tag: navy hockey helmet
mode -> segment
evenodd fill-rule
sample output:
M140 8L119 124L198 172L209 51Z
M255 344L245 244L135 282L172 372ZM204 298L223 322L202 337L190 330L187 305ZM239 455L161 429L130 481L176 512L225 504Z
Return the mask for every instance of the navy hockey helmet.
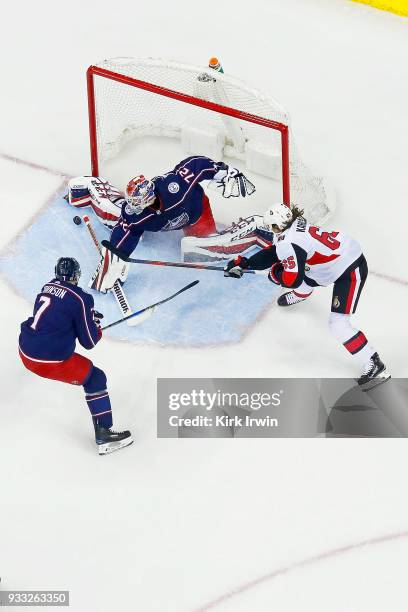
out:
M62 257L59 258L55 267L55 275L56 279L63 281L68 281L77 283L81 275L81 271L80 266L78 262L75 258L71 257Z

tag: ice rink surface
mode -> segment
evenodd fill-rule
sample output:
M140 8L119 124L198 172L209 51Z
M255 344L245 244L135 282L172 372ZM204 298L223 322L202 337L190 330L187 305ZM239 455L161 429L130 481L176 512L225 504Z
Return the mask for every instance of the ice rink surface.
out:
M404 59L408 51L408 20L340 0L277 0L197 5L178 0L140 5L119 0L116 4L71 2L66 7L49 2L8 5L1 42L4 61L2 72L0 187L3 215L0 228L1 268L1 416L0 571L2 589L70 589L72 610L193 612L198 610L312 612L406 611L408 601L405 584L408 541L406 478L406 443L404 439L280 440L156 440L156 377L272 377L276 376L345 377L356 375L354 365L326 332L331 290L316 291L311 302L290 312L267 308L241 339L226 345L186 348L175 331L175 343L163 346L141 340L134 344L109 337L92 351L92 361L107 371L117 427L130 427L136 444L122 452L102 459L95 454L87 409L80 390L31 376L20 364L16 351L19 324L31 313L32 282L49 257L52 270L55 245L68 246L76 229L51 214L48 235L45 220L64 188L65 177L89 172L85 75L87 65L112 56L163 56L200 65L217 53L228 72L273 95L290 111L297 142L304 160L334 184L339 206L329 226L350 233L363 244L371 272L355 320L380 352L394 376L408 376L406 305L408 278L405 250L407 106L408 83ZM149 149L144 166L131 171L129 159L118 159L108 171L119 182L140 171L153 174L171 167L176 153L167 143L155 153ZM45 229L35 242L25 242L32 251L28 269L10 256L33 225L42 222ZM217 219L226 224L246 211L240 202L233 209L216 204ZM230 328L222 307L225 295L211 305L221 325ZM200 338L214 312L203 309ZM246 303L236 288L231 290L244 313ZM154 317L170 317L166 307ZM152 298L161 297L152 285Z

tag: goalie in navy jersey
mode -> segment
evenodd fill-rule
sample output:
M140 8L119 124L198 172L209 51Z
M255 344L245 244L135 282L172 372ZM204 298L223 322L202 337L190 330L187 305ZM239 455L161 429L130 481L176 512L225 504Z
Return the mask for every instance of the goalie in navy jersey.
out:
M75 352L76 340L86 349L92 349L100 340L102 336L100 321L103 315L94 310L94 301L92 296L81 289L77 284L81 273L79 264L74 258L63 257L58 260L55 269L55 277L42 288L35 301L33 315L21 324L21 331L19 339L19 352L21 360L26 368L39 376L75 385L83 385L85 396L93 421L96 441L99 454L106 454L119 449L132 443L130 431L116 432L112 430L112 412L105 373L87 358Z
M262 228L273 237L271 245L248 258L240 255L228 263L224 270L224 275L241 279L244 268L261 270L270 268L268 276L269 280L287 291L278 298L278 306L287 307L302 302L309 298L316 287L333 285L332 305L329 320L329 328L334 337L341 343L363 369L358 382L366 390L390 377L386 374L386 369L374 347L370 345L364 333L351 325L351 315L355 313L368 273L367 263L360 245L352 238L338 231L326 231L319 227L309 224L303 216L303 211L295 207L291 208L280 203L269 208L264 216Z
M204 156L192 156L183 160L172 170L166 174L149 179L140 174L129 182L124 195L106 180L95 177L76 177L69 182L68 202L76 208L91 206L102 223L112 230L110 243L127 257L133 252L145 231L153 232L183 229L185 235L203 237L217 232L210 203L200 183L204 181L215 181L224 198L251 195L255 190L254 185L238 170ZM126 279L130 264L124 266L123 261L104 247L101 261L94 275L90 286L98 291L107 292L118 279L123 283Z

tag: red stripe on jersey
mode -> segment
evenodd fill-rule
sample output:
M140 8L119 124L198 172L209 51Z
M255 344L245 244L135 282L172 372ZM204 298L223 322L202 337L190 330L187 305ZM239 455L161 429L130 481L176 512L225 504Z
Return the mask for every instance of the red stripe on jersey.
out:
M275 273L275 268L278 264L278 262L276 262L271 266L269 274L272 279L276 284L280 285L280 282Z
M355 270L352 270L350 274L351 279L350 288L346 303L345 314L349 314L350 313L353 300L356 287L356 275Z
M289 288L290 287L294 284L297 278L298 274L297 272L293 272L287 271L285 270L282 274L282 285Z
M293 289L293 293L298 297L305 298L311 295L312 291L306 294L303 294L298 292L294 290Z
M367 343L367 339L363 333L360 330L356 335L344 343L345 348L352 354L354 354L361 350Z
M312 257L305 262L309 265L315 265L327 263L336 259L340 256L339 254L325 255L322 254L318 252L315 252Z

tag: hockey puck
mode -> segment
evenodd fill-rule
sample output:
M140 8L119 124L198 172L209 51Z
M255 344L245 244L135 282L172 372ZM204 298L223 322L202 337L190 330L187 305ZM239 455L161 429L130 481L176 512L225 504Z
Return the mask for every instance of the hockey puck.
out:
M79 216L75 216L73 219L73 221L76 225L80 225L82 222L81 218Z

